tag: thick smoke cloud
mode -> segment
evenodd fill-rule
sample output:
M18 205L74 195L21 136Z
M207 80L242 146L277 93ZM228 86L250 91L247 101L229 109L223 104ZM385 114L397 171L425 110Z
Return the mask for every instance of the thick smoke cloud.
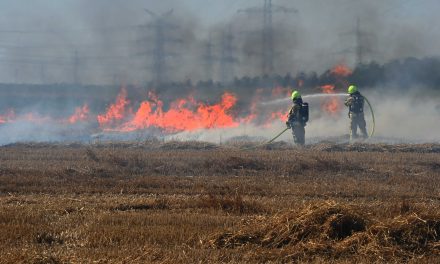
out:
M362 92L372 104L376 123L374 137L368 142L401 143L415 143L440 142L440 126L439 122L440 108L438 100L439 92L433 97L422 95L415 88L400 96L401 91L395 87L380 87L388 92L368 91L368 90ZM349 122L347 109L342 106L345 97L337 97L342 109L336 114L326 114L322 107L323 102L329 98L310 98L304 97L309 104L311 113L310 121L306 127L306 143L315 143L324 141L337 142L348 142ZM231 129L225 129L207 130L195 132L185 132L169 137L174 139L187 140L201 140L219 143L238 139L255 140L260 141L269 139L276 135L285 128L284 122L277 120L267 127L258 127L251 125L244 125ZM373 125L371 113L366 104L365 114L368 133L371 133ZM280 139L289 142L293 142L291 132L287 131ZM289 100L278 103L285 108L289 110Z
M263 23L262 12L256 12L251 15L235 12L250 7L262 7L263 1L242 2L226 1L222 4L196 0L186 1L148 1L134 0L129 2L120 0L38 1L25 6L16 1L7 0L3 3L1 23L3 31L1 54L2 82L49 83L70 83L75 81L75 52L77 52L78 80L83 83L108 84L121 82L144 83L151 79L148 57L144 54L152 50L152 37L136 29L135 25L144 25L153 19L142 9L147 8L162 15L172 8L174 13L169 22L180 26L169 34L168 38L183 41L167 44L171 54L168 59L170 64L169 81L198 80L205 76L202 58L206 55L203 46L210 36L232 25L234 37L235 54L240 62L234 66L236 76L261 74L261 30ZM440 4L434 0L420 2L414 1L366 1L331 0L299 1L273 0L274 5L298 9L298 13L273 13L274 33L275 73L284 74L288 72L295 74L299 71L323 71L342 60L354 66L356 45L361 45L365 63L374 60L383 63L393 59L412 56L417 57L432 56L440 53L438 44L439 28L435 26L439 19L435 12ZM216 37L214 54L217 58L221 55L220 42ZM360 20L360 43L356 43L356 20ZM210 10L214 7L222 6L225 13L220 16L216 15L217 10ZM214 79L219 80L219 62L215 61L216 73ZM10 30L23 32L6 32Z
M147 8L160 16L170 10L175 9L174 15L169 18L167 22L172 26L177 25L176 29L169 29L164 38L178 40L175 45L170 45L166 47L170 54L181 53L180 49L187 50L190 43L196 45L194 16L178 1L132 1L110 0L84 1L86 0L56 2L47 0L32 3L32 10L13 1L8 4L2 4L10 8L2 20L3 37L0 45L2 49L0 66L2 69L1 82L36 83L72 83L76 82L84 84L114 84L123 82L143 84L150 80L150 61L151 54L154 50L154 29L148 27L155 19L143 10ZM173 67L177 81L183 79L189 72L179 72L179 67ZM182 54L186 61L190 61L193 57ZM178 61L167 58L171 63ZM182 60L178 63L183 64Z
M273 0L274 5L298 9L297 13L273 13L274 76L262 76L262 39L263 16L261 10L249 15L236 10L254 7L262 8L264 1L167 0L163 1L143 0L67 0L63 1L45 0L24 4L18 1L6 0L0 3L0 83L37 84L42 86L23 87L0 85L0 116L11 106L20 106L16 113L38 112L48 116L68 116L79 106L89 104L92 113L102 113L114 100L121 84L128 85L132 102L138 104L145 99L148 91L153 89L165 102L165 108L170 101L190 95L205 101L215 102L224 91L231 91L239 96L236 112L245 113L251 102L251 98L258 89L270 90L280 85L287 89L297 87L299 81L292 76L303 76L305 93L318 92L318 86L328 83L323 73L342 61L354 68L356 64L356 50L361 49L363 64L358 66L349 80L360 85L371 98L378 116L378 136L384 138L400 138L413 141L438 141L439 128L435 126L440 107L434 98L439 98L439 61L434 58L440 54L440 28L436 26L440 19L436 13L440 5L437 0L417 1L319 0L307 1ZM41 128L25 123L1 125L2 143L27 140L45 141L50 140L78 139L64 132L62 124ZM164 18L167 28L163 57L167 64L163 85L153 84L152 59L157 41L152 24L154 17L145 12L144 7L161 16L172 10L172 14ZM278 123L269 129L241 125L235 129L203 131L173 135L184 138L196 138L217 141L230 137L244 135L268 137L284 126ZM320 115L318 111L307 128L309 138L336 137L347 133L347 121L344 113L337 119ZM230 32L233 37L230 50L235 62L220 66L224 51L224 33ZM212 46L212 76L207 75L206 46L210 38ZM80 128L78 134L85 135L101 131L96 126ZM229 71L228 83L219 83L225 71ZM356 35L358 20L360 34ZM312 107L319 110L319 102ZM392 87L393 92L383 96ZM285 135L284 140L290 140L290 136ZM35 130L39 133L22 132ZM425 98L419 97L420 90Z

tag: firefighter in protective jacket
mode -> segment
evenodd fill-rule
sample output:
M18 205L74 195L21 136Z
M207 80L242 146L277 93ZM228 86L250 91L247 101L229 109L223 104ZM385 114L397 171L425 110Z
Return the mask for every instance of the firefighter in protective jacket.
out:
M345 101L345 105L349 108L350 128L350 140L358 139L357 128L359 128L362 134L362 139L367 139L368 137L366 126L366 122L364 116L364 103L365 99L358 90L356 86L350 85L348 91L349 97Z
M296 144L301 146L305 144L305 127L308 120L308 104L303 102L301 95L298 91L294 91L291 96L292 102L293 100L293 105L288 115L288 120L286 123L287 127L292 129L293 137Z

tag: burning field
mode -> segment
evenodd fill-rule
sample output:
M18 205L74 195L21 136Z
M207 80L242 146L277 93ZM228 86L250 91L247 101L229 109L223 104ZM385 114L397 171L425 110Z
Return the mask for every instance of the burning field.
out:
M354 1L338 0L292 1L282 0L228 1L178 0L28 1L1 0L0 5L1 19L0 67L0 263L58 264L69 263L440 263L440 48L439 1ZM356 137L355 125L361 129L362 137Z
M267 127L271 126L273 122L285 120L288 110L288 104L269 109L262 109L258 106L265 100L288 98L291 89L283 88L275 88L270 95L263 97L261 91L257 91L249 105L250 110L242 111L237 107L238 99L236 95L230 92L223 92L216 102L209 103L198 100L191 96L175 99L171 101L163 101L154 92L149 92L143 101L131 102L128 98L126 87L122 87L114 102L108 105L103 113L92 113L88 104L76 107L73 113L66 117L59 117L45 116L34 112L17 114L15 109L8 109L4 114L0 115L0 126L7 127L22 123L30 124L35 127L64 127L65 130L83 128L88 129L88 133L107 132L127 133L137 131L155 130L160 131L163 136L183 132L190 132L200 130L207 130L223 128L235 128L241 125L254 124L258 126Z
M19 142L74 142L146 140L151 138L208 141L214 143L220 143L239 137L257 140L270 139L283 129L290 106L290 94L294 88L303 91L303 99L310 104L310 120L306 128L306 139L309 144L338 137L343 138L348 132L347 110L343 103L353 70L341 64L326 72L321 79L319 85L303 87L304 83L300 78L293 81L291 86L275 85L263 88L222 87L208 93L203 89L183 88L178 93L175 89L159 91L131 86L123 86L109 94L104 94L99 88L95 92L84 90L87 96L81 97L73 92L68 96L81 98L66 106L58 105L50 101L36 102L7 107L8 103L4 103L0 118L1 145ZM376 123L372 122L372 109L366 109L366 115L369 131L377 123L377 136L374 142L402 142L419 143L438 142L440 132L436 121L438 117L438 103L434 97L408 94L398 98L394 96L397 91L384 87L367 89L363 93L372 103L377 118ZM10 100L21 102L28 91L23 91L18 99ZM291 137L286 134L280 140L291 141ZM61 101L66 100L65 95L59 95ZM431 128L422 130L417 127Z
M174 94L177 89L159 90L123 86L107 95L101 89L72 92L64 103L65 92L50 91L56 99L35 103L29 90L18 94L22 107L6 107L0 115L0 249L2 263L284 263L292 262L333 263L407 262L414 263L432 263L440 261L440 192L439 179L440 171L438 109L437 98L408 95L396 98L392 92L384 93L385 88L366 89L364 93L373 103L378 119L372 123L372 107L365 112L369 130L377 128L377 136L361 144L349 144L347 135L348 119L343 101L352 71L344 65L338 65L327 72L317 85L305 87L303 79L297 79L293 85L273 85L262 88L218 87L206 93L188 88ZM290 133L286 133L277 141L270 144L261 144L283 130L291 102L292 86L303 91L303 99L310 104L310 121L306 127L306 147L294 148Z
M49 114L42 114L37 110L29 110L10 108L4 110L0 115L0 129L4 130L5 135L12 134L10 138L6 136L2 138L2 144L20 141L90 141L92 134L118 133L123 138L130 139L128 135L134 132L142 132L151 136L161 137L185 133L193 134L202 131L207 132L220 129L226 130L241 129L249 125L258 130L267 129L266 137L287 120L287 114L289 110L289 100L292 88L279 86L269 89L253 89L248 95L238 90L224 88L217 92L218 96L210 99L202 99L196 94L168 96L164 99L153 90L147 91L135 96L129 94L127 87L122 86L116 98L111 101L107 101L105 107L93 105L97 102L88 101L74 107L69 114L64 116L53 109L45 109ZM352 72L345 65L337 65L330 73L333 79L331 84L324 85L309 92L325 95L316 102L316 111L319 117L326 116L339 117L344 109L340 98L324 96L336 93L335 86L341 87L348 85L347 76ZM34 137L25 133L17 139L17 129L21 132L28 130L37 130L44 131L41 136ZM297 85L301 86L303 82L299 81Z
M58 144L35 143L8 145L0 148L0 223L2 263L82 263L87 262L110 263L257 263L268 262L359 263L384 262L435 263L439 261L440 247L440 185L440 145L334 144L317 144L298 150L287 144L276 143L249 151L243 151L242 146L232 143L220 145L203 142L173 142L147 141L142 143Z
M286 133L277 141L270 144L261 144L285 127L286 115L289 109L291 88L280 86L268 89L253 89L249 92L220 88L215 97L190 92L172 95L122 86L113 97L107 95L106 100L86 100L58 113L51 108L40 111L35 108L9 108L0 115L1 146L0 151L0 232L2 263L271 263L352 263L389 262L434 263L440 260L440 185L440 149L437 123L436 102L432 98L390 99L375 90L366 92L378 113L376 123L371 122L371 112L366 112L369 125L377 123L378 136L363 143L349 144L346 134L347 120L343 99L351 70L341 64L328 72L328 79L314 88L304 89L303 99L311 104L311 119L306 128L307 145L302 148L294 148L290 133Z

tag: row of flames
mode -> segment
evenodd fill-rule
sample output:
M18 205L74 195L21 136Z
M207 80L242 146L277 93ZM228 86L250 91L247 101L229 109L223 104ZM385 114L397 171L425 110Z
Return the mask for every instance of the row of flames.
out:
M178 99L172 102L166 111L164 108L164 102L159 99L158 96L151 92L148 95L148 99L142 102L135 112L130 106L130 102L127 98L127 90L123 88L114 103L108 108L106 113L97 116L97 120L100 126L104 130L110 131L129 132L154 127L170 133L182 131L193 131L201 129L228 128L238 127L241 124L256 124L258 119L259 124L265 127L269 126L276 120L286 120L286 110L279 109L271 112L264 111L258 107L263 99L261 95L264 90L258 89L253 97L249 113L244 116L234 113L234 109L238 100L234 94L226 92L221 96L221 100L217 103L212 105L199 102L194 97L189 97ZM270 99L276 99L285 97L291 89L278 87L273 89Z
M109 106L104 114L93 115L87 104L77 108L71 116L63 119L54 119L33 113L22 115L17 115L14 110L7 111L4 115L0 115L0 124L11 123L23 121L44 124L50 122L60 124L68 124L72 125L96 122L102 131L128 132L152 128L158 128L165 132L172 133L183 131L192 131L201 129L230 128L236 127L242 124L257 124L264 127L268 127L278 120L286 121L288 109L279 109L263 110L259 107L261 102L265 99L273 100L290 96L291 89L278 87L272 90L271 98L262 98L263 90L256 90L251 102L249 111L244 115L236 112L234 108L238 100L234 94L226 92L222 95L220 101L215 104L208 104L200 102L192 97L181 98L170 103L166 110L163 103L156 94L149 92L147 100L141 102L138 108L134 110L127 96L127 91L123 86L114 103ZM335 98L329 98L323 102L322 109L328 113L333 114L339 113L343 105ZM331 71L337 78L345 79L351 72L347 67L339 65ZM325 85L321 87L323 93L335 93L335 85Z
M57 119L46 116L42 116L36 113L18 114L12 109L0 116L0 125L19 122L29 122L39 124L62 124L67 125L84 124L96 122L103 131L128 132L150 128L158 128L165 132L172 133L183 131L192 131L202 129L225 128L230 128L237 127L241 124L247 124L256 123L258 118L261 126L269 126L277 119L286 120L286 110L284 109L269 113L261 111L258 106L263 98L259 96L263 90L258 90L252 101L250 113L243 117L238 114L234 110L238 100L234 94L227 92L223 93L219 102L214 104L208 104L198 101L192 97L181 98L171 102L166 111L164 108L164 102L157 97L154 93L150 92L147 100L141 102L137 110L133 110L130 100L127 97L127 91L123 86L114 103L109 106L104 114L92 115L88 104L76 108L73 114L67 118ZM288 88L274 88L271 98L280 98L282 93L284 97L288 92ZM261 119L262 114L267 116Z

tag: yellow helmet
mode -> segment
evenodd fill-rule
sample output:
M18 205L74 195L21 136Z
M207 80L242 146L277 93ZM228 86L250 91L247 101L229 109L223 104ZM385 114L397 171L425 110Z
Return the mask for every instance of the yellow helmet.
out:
M352 94L358 91L357 87L354 85L350 85L352 86L349 86L348 90L348 94Z
M293 100L297 100L295 99L301 98L301 94L297 91L296 90L292 92L291 99Z

